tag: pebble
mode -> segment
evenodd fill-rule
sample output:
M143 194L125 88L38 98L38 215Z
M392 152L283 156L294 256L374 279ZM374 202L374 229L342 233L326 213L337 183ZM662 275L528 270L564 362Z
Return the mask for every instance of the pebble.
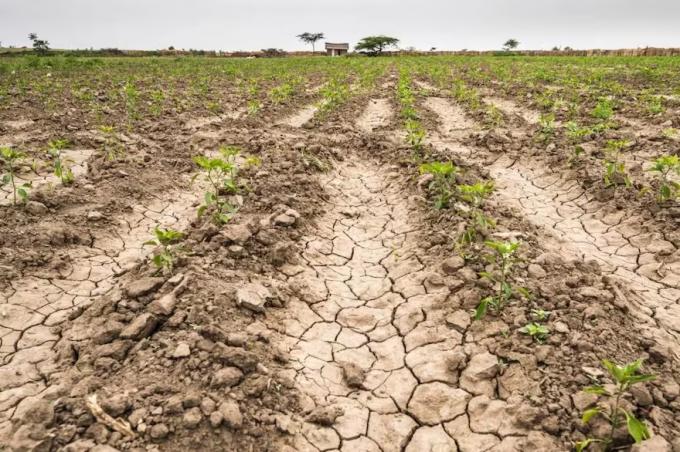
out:
M169 430L167 426L165 424L161 423L159 424L155 424L155 425L151 427L149 434L150 434L151 438L156 440L163 439L169 434Z
M183 342L182 342L177 345L177 346L172 355L173 358L184 358L190 356L191 352L190 347L187 343Z

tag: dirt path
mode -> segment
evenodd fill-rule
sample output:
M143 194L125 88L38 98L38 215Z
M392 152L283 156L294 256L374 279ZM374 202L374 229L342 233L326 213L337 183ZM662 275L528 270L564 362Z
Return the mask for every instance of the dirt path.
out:
M326 215L319 220L316 233L305 238L298 265L289 265L282 270L291 287L297 287L300 300L291 302L281 316L284 332L282 343L290 350L291 364L290 375L306 398L305 409L311 412L306 421L294 429L293 446L294 451L420 451L424 450L477 451L527 446L553 447L552 440L539 432L530 432L514 414L523 404L517 401L509 402L497 397L498 385L503 385L498 357L474 341L485 338L482 326L470 327L470 313L463 309L452 312L447 298L455 289L455 283L439 272L440 265L419 247L419 231L428 230L411 217L414 208L405 197L401 179L393 170L349 155L345 162L339 163L324 185L331 197ZM382 118L388 118L389 107L379 101L370 103L357 124L365 130ZM484 421L491 403L496 417L490 421Z
M579 185L577 180L562 172L533 168L526 163L502 157L489 167L491 175L498 183L497 195L504 203L516 208L533 224L544 229L551 236L558 238L560 251L565 255L597 260L605 273L615 276L634 293L634 297L622 300L648 320L653 319L651 331L657 340L672 348L676 356L680 356L680 254L673 244L657 234L648 232L641 217L627 216L625 210L615 210L590 198ZM442 125L441 133L445 136L455 118L447 117L441 119ZM469 160L476 153L460 143L457 147L464 149L458 156ZM434 112L440 115L447 109L433 108ZM466 128L462 123L458 130Z
M334 172L327 185L332 197L327 215L319 221L318 234L307 238L300 266L286 268L291 282L301 288L302 301L292 303L284 317L285 334L291 350L294 378L300 390L309 397L309 406L322 417L339 415L332 426L326 428L307 421L295 438L295 450L390 451L418 451L431 449L472 451L487 450L503 442L505 446L524 443L529 432L509 413L518 408L502 400L495 400L498 358L474 343L466 332L470 322L469 313L462 309L447 317L445 307L450 288L417 244L418 225L409 221L409 206L399 185L392 183L392 174L376 171L376 165L351 158ZM489 402L503 414L474 432L470 428L482 423Z
M181 230L195 214L193 205L198 195L191 191L178 191L166 193L151 201L135 206L132 213L116 219L118 226L113 234L107 234L105 229L93 228L92 245L67 248L63 253L61 265L49 271L26 274L11 282L11 286L0 292L0 394L0 432L6 422L21 410L21 402L44 392L51 384L50 375L56 371L54 346L61 336L60 324L66 321L76 309L88 306L95 298L107 293L115 286L115 276L138 263L150 252L152 247L144 247L143 243L151 238L153 228L157 226Z
M361 116L357 122L357 125L359 129L367 133L371 132L378 127L389 122L393 114L390 106L389 99L383 98L371 100Z
M281 120L278 124L285 125L296 128L302 127L312 119L316 113L318 109L317 105L313 104L305 107L298 111L292 115Z

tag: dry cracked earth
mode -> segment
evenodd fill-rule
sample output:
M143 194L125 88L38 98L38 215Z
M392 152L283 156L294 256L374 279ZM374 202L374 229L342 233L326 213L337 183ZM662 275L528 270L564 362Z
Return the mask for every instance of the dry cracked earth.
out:
M282 435L261 450L315 451L557 451L571 447L558 433L571 430L571 426L547 426L546 420L560 424L573 411L589 405L580 397L544 411L526 395L538 387L536 375L528 375L523 357L514 361L495 353L489 338L502 335L507 325L472 323L470 305L451 306L450 301L462 287L465 261L457 258L444 260L425 246L430 231L416 214L423 204L406 188L401 166L383 162L347 148L330 173L318 176L327 196L323 214L307 227L297 244L298 253L268 278L283 282L293 295L284 307L266 314L269 340L289 358L275 376L291 382L300 399L297 411L275 414L273 423ZM674 370L680 358L680 258L673 243L641 227L641 220L593 199L568 172L543 168L528 161L501 156L485 156L466 142L468 134L477 130L474 121L449 99L430 96L421 103L437 117L438 129L429 131L431 145L470 165L485 164L498 187L495 198L533 226L545 241L541 251L581 262L595 261L610 283L614 298L639 322L641 336L670 350L666 357ZM69 322L120 285L116 278L140 265L150 251L143 246L154 225L184 229L193 218L198 192L171 190L116 219L115 233L105 233L63 253L63 263L44 276L39 269L22 271L0 295L0 435L5 435L8 450L49 450L37 427L45 413L37 401L58 399L64 390L59 380L69 370L57 365L61 337L70 337ZM94 417L116 435L79 434L68 450L145 450L178 448L177 443L162 443L168 434L160 410L147 420L125 418L125 409L118 413L124 428L103 416ZM653 400L664 399L666 411L658 415L659 434L647 450L680 450L679 421L666 418L678 413L680 386L668 380ZM199 405L185 406L183 425L241 426L239 406L215 409L216 396L205 396ZM353 127L366 137L390 126L396 113L388 96L370 99ZM278 127L291 136L301 136L317 110L311 105L279 121ZM537 117L504 100L497 105L530 124ZM134 339L147 326L135 318L119 335ZM174 349L172 359L187 359L200 344L190 342ZM152 295L161 284L140 285L131 297ZM264 303L256 292L249 308L261 315ZM123 437L127 427L147 442L126 442ZM50 175L35 179L35 186L54 184ZM195 129L220 127L219 122L194 123ZM586 300L603 296L601 292L581 294ZM533 275L545 276L545 271L535 265ZM282 213L295 224L295 212ZM177 428L176 436L194 432ZM87 220L100 221L96 211ZM318 132L312 130L304 133L307 139ZM235 375L246 370L229 367ZM88 173L85 165L76 178ZM27 416L38 422L22 423Z

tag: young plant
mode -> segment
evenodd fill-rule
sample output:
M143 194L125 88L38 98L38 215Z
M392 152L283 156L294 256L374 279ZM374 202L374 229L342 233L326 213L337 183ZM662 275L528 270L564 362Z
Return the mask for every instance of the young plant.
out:
M609 120L613 116L614 112L612 101L606 98L601 98L596 105L591 114L595 118L605 121Z
M160 270L167 269L171 271L176 260L177 252L181 249L173 245L175 245L184 238L184 233L170 229L164 229L157 227L153 230L155 238L144 243L145 247L147 245L159 247L159 251L153 255L152 260L153 264Z
M405 124L407 133L406 140L407 144L418 154L422 149L425 136L425 131L421 124L416 120L408 119Z
M497 314L502 310L512 295L516 292L525 295L526 289L513 287L510 281L510 273L513 266L517 259L516 254L520 246L520 242L510 241L506 242L496 241L486 241L485 245L494 252L486 256L487 261L496 268L496 272L481 272L480 276L487 279L497 286L496 293L481 300L475 311L475 320L479 320L483 318L490 308Z
M540 136L543 141L547 141L554 136L555 132L555 115L552 113L545 114L541 114L539 121L540 130L539 131Z
M104 141L102 146L102 150L104 154L108 160L115 160L123 154L123 146L120 140L117 135L116 130L114 126L109 126L103 125L99 127L100 132L104 135Z
M588 438L576 444L577 452L585 451L591 444L602 443L605 450L610 450L614 442L614 434L617 428L623 425L624 419L629 434L635 442L639 443L646 439L650 438L650 434L645 424L628 411L621 407L621 400L629 391L631 386L636 384L650 381L657 378L653 375L640 373L642 358L622 366L607 360L603 360L602 365L609 373L615 384L615 389L611 393L601 385L596 385L585 388L585 392L610 398L608 403L586 410L582 416L582 422L587 425L595 416L603 416L611 426L609 434L606 438Z
M654 161L654 165L649 170L656 172L660 183L659 190L657 197L659 202L662 203L669 200L674 200L680 197L680 183L671 179L671 175L680 176L680 158L675 155L666 155L658 158Z
M621 161L621 151L630 144L628 140L609 140L607 144L605 152L604 173L603 177L605 186L606 187L622 183L627 187L632 186L631 181L625 169L625 163Z
M224 196L237 194L240 190L240 184L238 179L240 167L238 160L240 153L240 148L232 146L224 146L219 149L220 157L198 156L193 158L194 162L206 172L206 180L209 184L209 189L204 196L204 204L199 207L198 216L202 217L209 208L213 208L213 221L220 226L229 222L238 209L230 203ZM245 166L259 166L260 160L256 157L250 157L245 160Z
M468 244L473 243L480 232L483 233L490 229L495 227L496 223L493 219L485 215L482 209L483 202L493 193L495 188L493 181L479 181L474 184L462 184L457 186L458 193L460 198L471 206L470 216L472 223L467 227L458 240L458 244Z
M13 199L13 205L17 205L17 195L24 202L28 199L28 190L31 186L31 182L26 182L18 186L16 182L16 166L25 156L25 154L8 147L0 147L0 160L2 160L7 171L2 177L0 183L0 187L11 183Z
M519 330L521 332L528 335L538 343L542 343L546 339L550 332L548 328L541 324L536 322L530 322Z
M455 184L455 178L458 172L458 168L450 162L429 162L421 165L419 169L421 174L429 174L433 176L428 188L435 193L435 208L439 210L448 206L450 199L454 193L453 185Z
M68 145L68 141L63 139L60 139L49 142L48 154L53 158L54 175L58 177L63 185L67 185L73 182L74 176L72 170L65 165L68 161L64 159L62 152Z

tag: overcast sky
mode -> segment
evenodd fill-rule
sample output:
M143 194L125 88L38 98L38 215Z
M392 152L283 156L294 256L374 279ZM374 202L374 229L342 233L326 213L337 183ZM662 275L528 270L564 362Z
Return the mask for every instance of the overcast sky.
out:
M306 48L295 36L303 32L324 32L329 41L354 43L364 35L385 34L399 38L403 47L451 49L497 49L510 37L518 39L522 49L549 49L556 45L577 48L680 47L680 0L269 0L0 0L0 39L2 45L29 46L28 32L36 32L55 48L93 48L114 47L124 49L195 48L221 50L255 50L272 47L294 50Z

